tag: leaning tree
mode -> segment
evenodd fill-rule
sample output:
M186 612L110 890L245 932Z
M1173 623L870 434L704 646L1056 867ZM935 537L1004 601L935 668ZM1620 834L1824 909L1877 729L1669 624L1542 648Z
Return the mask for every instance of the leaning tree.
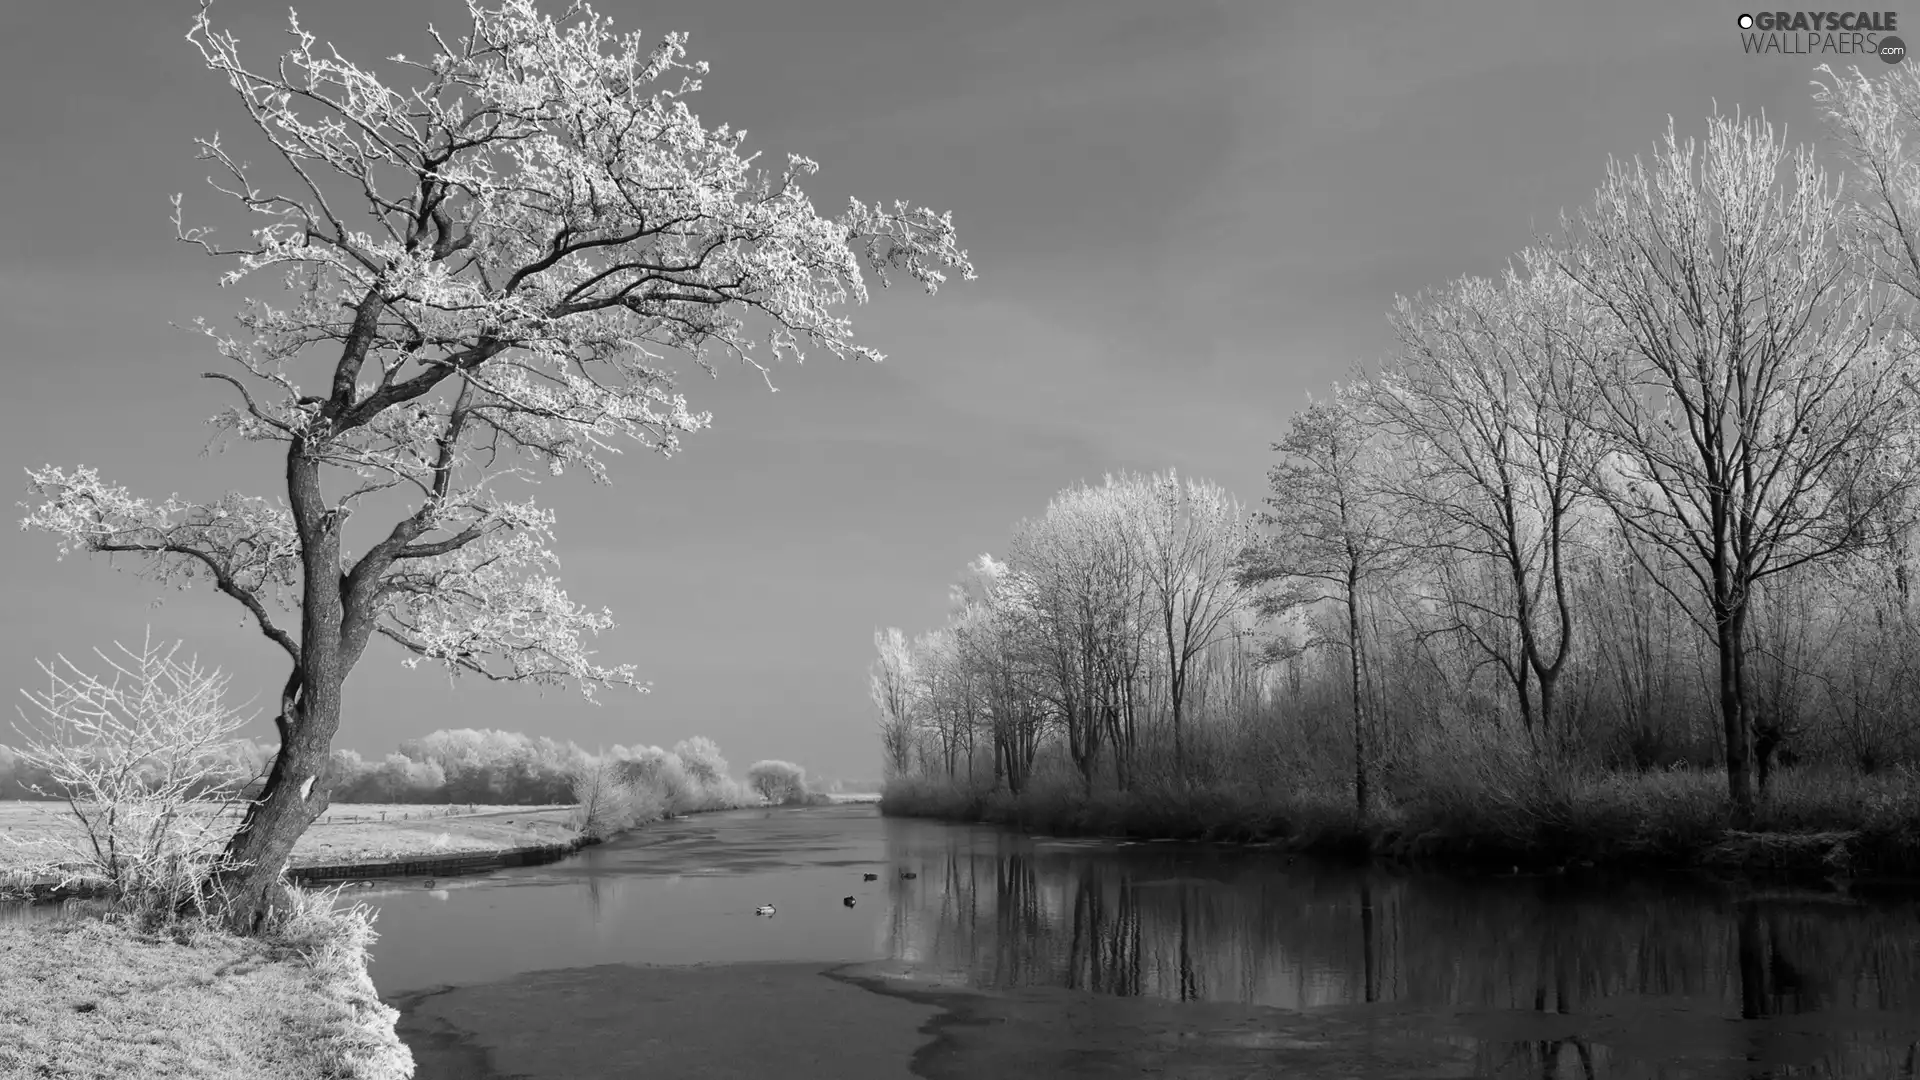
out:
M226 852L242 867L217 879L235 931L258 931L296 839L328 804L320 778L341 716L343 681L377 633L421 661L498 680L641 688L632 666L600 667L582 640L613 625L607 613L575 604L553 578L552 513L509 493L505 481L574 468L604 482L604 457L628 439L665 454L710 418L690 411L660 360L675 352L711 371L716 352L757 367L809 348L878 361L878 353L854 342L842 305L866 300L862 263L882 280L898 268L933 292L947 269L974 276L948 216L898 203L821 216L798 184L818 166L794 155L776 175L757 170L739 132L703 125L686 104L706 66L685 61L685 35L669 35L649 49L638 33L618 35L585 5L546 17L528 0L484 8L469 0L470 30L453 42L431 29L427 58L390 57L414 84L398 89L316 41L290 16L294 45L272 67L248 67L232 33L213 29L205 2L186 37L238 95L276 175L252 168L216 136L198 143L220 175L212 184L251 216L250 241L227 246L173 214L178 238L232 263L223 285L275 267L285 273L285 295L247 302L236 338L199 324L233 368L205 376L229 384L237 402L214 421L230 436L285 448L285 501L230 494L210 503L141 500L88 468L30 470L31 491L42 499L23 524L55 533L63 551L138 552L144 572L170 582L199 576L238 602L291 663L275 720L282 741L264 790L246 812ZM347 522L399 505L394 519L367 530L363 551L349 551Z

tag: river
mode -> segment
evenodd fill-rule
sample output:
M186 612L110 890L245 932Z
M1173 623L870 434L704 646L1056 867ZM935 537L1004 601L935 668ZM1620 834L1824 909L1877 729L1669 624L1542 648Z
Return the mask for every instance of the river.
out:
M380 910L372 973L421 1063L420 1079L627 1076L1141 1076L1656 1078L1914 1077L1920 1048L1920 903L1896 894L1872 899L1715 886L1679 878L1605 882L1546 876L1463 877L1318 864L1267 849L1034 838L994 828L881 818L871 804L802 810L736 811L664 822L555 864L464 879L394 882L357 894Z

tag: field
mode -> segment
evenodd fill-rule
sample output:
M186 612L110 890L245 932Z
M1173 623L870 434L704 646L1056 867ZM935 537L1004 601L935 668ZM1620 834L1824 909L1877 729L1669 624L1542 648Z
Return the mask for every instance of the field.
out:
M385 804L333 804L296 844L293 866L331 865L555 844L573 840L578 834L568 823L573 808L567 806L445 806ZM22 854L5 843L6 839L44 840L76 828L65 815L64 804L0 800L0 871L18 865Z
M334 806L296 842L294 866L322 865L555 844L573 840L579 833L568 824L573 808L569 806L464 807L449 813L445 807L348 804Z

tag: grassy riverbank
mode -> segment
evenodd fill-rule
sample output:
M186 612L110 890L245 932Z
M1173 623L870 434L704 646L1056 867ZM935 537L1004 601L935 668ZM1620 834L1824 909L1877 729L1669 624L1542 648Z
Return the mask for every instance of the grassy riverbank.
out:
M142 874L110 870L69 805L57 801L0 801L0 898L64 896L81 917L0 908L0 969L15 977L0 980L0 1076L206 1078L402 1078L414 1075L412 1054L394 1031L398 1012L380 1002L366 967L366 946L374 937L368 908L332 913L332 893L297 888L260 940L236 938L200 921L136 917L175 910L170 876L154 891L145 870L196 866L202 854L189 846L195 833L220 838L236 824L239 807L208 800L169 807L181 836L174 848L152 848L153 834L117 836L141 861ZM681 755L650 748L590 762L571 777L576 803L542 806L335 802L299 837L291 856L289 877L329 879L452 874L552 858L664 817L741 806L759 799L731 777L711 743L694 739Z
M374 936L362 911L330 912L321 893L303 893L295 914L265 940L241 939L188 922L159 933L143 933L99 904L76 905L88 915L0 922L0 968L20 977L0 980L0 1076L206 1078L401 1078L413 1075L412 1057L393 1029L398 1012L380 1002L366 967L366 947ZM370 877L400 865L475 854L547 848L582 840L574 807L434 807L342 804L331 807L295 846L294 867L354 865ZM0 803L0 833L32 844L72 826L55 813L58 804Z
M102 902L70 902L82 915L0 921L0 968L20 977L0 981L0 1076L42 1076L76 1080L125 1076L235 1080L252 1077L389 1079L413 1076L413 1058L393 1028L399 1013L380 1002L365 965L371 923L363 909L333 913L325 892L300 891L295 913L263 940L242 939L190 922L145 934ZM476 854L539 850L589 841L576 807L434 807L337 803L296 844L293 868L352 865L371 878L400 866ZM31 842L55 837L65 825L52 804L0 803L0 833Z
M155 1080L347 1079L396 1080L414 1075L413 1056L393 1031L398 1012L380 1001L367 972L365 950L374 935L363 911L332 912L323 898L309 896L268 939L241 939L195 924L179 924L164 933L140 933L131 921L98 911L0 924L0 1056L0 1075L81 1080L133 1077Z
M1042 834L1280 844L1289 849L1543 870L1595 867L1660 869L1701 867L1756 876L1813 879L1853 875L1920 875L1920 778L1898 772L1879 776L1790 770L1776 776L1769 796L1747 829L1733 829L1721 775L1693 770L1603 774L1491 787L1437 787L1402 794L1363 822L1355 818L1350 794L1211 785L1183 791L1168 785L1085 795L1066 777L1042 775L1020 795L915 777L890 784L880 804L884 814L995 823Z

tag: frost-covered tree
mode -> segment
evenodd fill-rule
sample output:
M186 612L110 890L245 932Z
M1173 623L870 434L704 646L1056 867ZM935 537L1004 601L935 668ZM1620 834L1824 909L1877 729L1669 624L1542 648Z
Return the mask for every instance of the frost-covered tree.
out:
M984 553L968 563L949 591L950 614L949 633L953 665L977 680L980 698L978 704L990 741L994 786L1004 782L1015 795L1023 790L1037 753L1047 708L1037 688L1043 676L1031 662L1030 630L1034 623L1031 578L1014 573L1009 565Z
M1318 641L1345 649L1350 687L1355 805L1358 816L1366 817L1370 806L1368 681L1369 659L1362 627L1366 590L1404 551L1404 541L1381 494L1381 475L1389 467L1375 429L1353 391L1337 389L1333 400L1316 402L1292 417L1286 438L1272 447L1282 460L1269 470L1269 509L1256 519L1272 532L1249 547L1241 564L1244 583L1264 590L1256 603L1265 615L1275 616L1332 602L1344 612L1343 633L1318 635Z
M228 245L173 215L179 238L231 263L223 285L271 270L284 274L284 297L251 299L232 338L200 325L232 368L207 375L229 385L238 402L215 421L229 437L277 445L285 460L284 496L148 501L86 469L32 469L29 525L55 533L63 550L139 554L158 580L203 579L238 602L291 664L277 708L282 749L227 851L246 868L220 879L237 930L257 927L296 839L326 807L325 789L315 789L341 716L344 679L377 633L420 661L496 679L597 687L639 687L633 667L599 665L584 640L612 626L608 613L574 603L552 575L552 513L508 491L509 479L573 469L605 481L605 457L629 440L665 454L709 419L690 410L660 361L674 352L711 371L715 353L755 366L814 349L877 361L879 354L855 342L843 305L866 299L863 272L903 271L932 292L949 270L973 276L948 216L906 206L851 205L836 218L818 214L799 184L818 167L797 155L769 175L743 149L744 133L703 124L686 104L706 66L685 62L685 36L619 35L584 5L550 18L526 0L485 8L469 0L470 30L453 41L432 30L425 57L390 57L415 80L401 88L323 46L291 17L294 46L271 66L248 65L233 34L215 29L204 4L187 37L239 97L271 168L255 168L216 135L199 145L254 226L247 241ZM404 501L384 524L367 520Z
M769 759L754 763L748 770L748 782L752 789L771 804L779 805L806 795L805 769L795 764L780 760Z
M1241 504L1218 484L1189 478L1183 481L1170 469L1166 475L1131 479L1126 488L1133 506L1134 529L1140 534L1148 602L1160 632L1166 660L1177 775L1185 776L1185 751L1182 730L1188 692L1198 662L1207 649L1233 633L1233 619L1248 606L1247 589L1237 576L1237 559L1253 539Z
M718 785L728 777L729 767L718 746L713 740L703 736L696 736L677 743L673 749L687 775L696 782L708 786Z
M1433 529L1426 543L1443 556L1469 560L1491 570L1499 587L1489 591L1483 581L1447 591L1459 631L1501 670L1512 687L1527 737L1536 739L1536 726L1552 731L1557 718L1556 691L1573 655L1575 534L1588 474L1596 456L1594 435L1586 420L1585 361L1607 348L1601 316L1542 250L1523 252L1499 281L1466 277L1420 298L1399 300L1394 321L1403 350L1398 362L1364 386L1367 400L1401 449L1403 482L1390 494Z
M1031 683L1066 736L1068 755L1089 794L1107 733L1100 721L1107 670L1126 637L1126 594L1133 568L1111 500L1083 484L1058 492L1043 515L1018 523L1008 548L1009 560L1031 582L1034 618L1024 623L1021 641L1026 660L1042 676Z
M1754 591L1771 577L1855 551L1871 540L1883 508L1916 482L1907 447L1915 420L1913 342L1886 311L1886 297L1858 272L1859 254L1846 205L1809 148L1792 148L1764 121L1715 115L1703 143L1679 140L1671 124L1651 163L1614 161L1562 264L1591 302L1617 320L1623 347L1592 354L1593 423L1606 456L1594 485L1639 550L1658 550L1684 572L1705 612L1701 628L1717 643L1720 704L1730 802L1742 817L1754 807L1748 621Z
M914 705L916 681L911 643L897 627L875 632L874 641L878 656L869 669L869 694L877 710L888 777L904 775L910 764L915 726Z

